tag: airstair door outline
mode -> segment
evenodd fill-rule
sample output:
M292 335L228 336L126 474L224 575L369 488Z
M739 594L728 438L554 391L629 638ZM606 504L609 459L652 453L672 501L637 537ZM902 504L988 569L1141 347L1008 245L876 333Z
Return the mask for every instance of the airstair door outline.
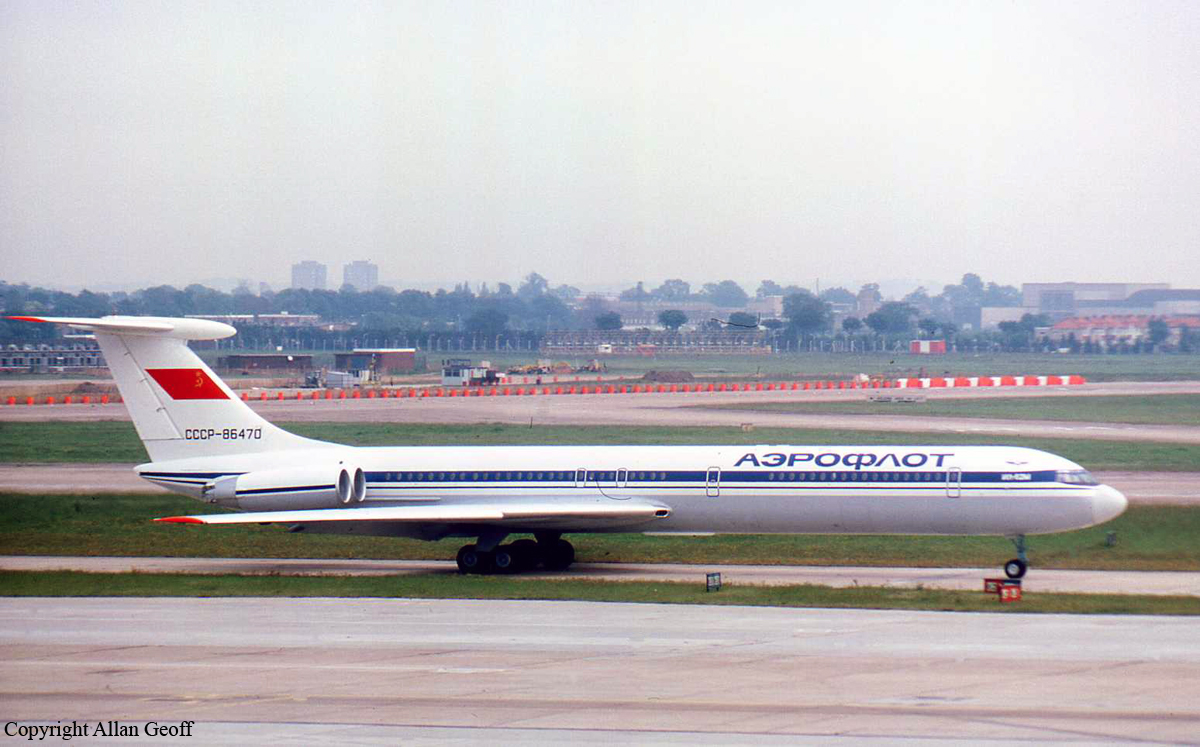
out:
M707 470L705 484L706 496L711 497L718 497L720 494L720 467L711 467Z
M961 484L962 472L961 468L951 467L946 474L946 491L947 497L953 498L957 498L961 497Z

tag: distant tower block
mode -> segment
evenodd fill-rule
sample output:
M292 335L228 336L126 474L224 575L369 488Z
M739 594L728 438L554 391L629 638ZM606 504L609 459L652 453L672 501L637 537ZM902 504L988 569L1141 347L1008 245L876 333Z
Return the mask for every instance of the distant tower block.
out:
M379 274L377 265L367 260L358 260L345 265L343 286L351 286L359 291L367 291L374 290L379 284L378 280Z
M292 265L291 289L327 290L327 270L326 265L313 261L304 261Z

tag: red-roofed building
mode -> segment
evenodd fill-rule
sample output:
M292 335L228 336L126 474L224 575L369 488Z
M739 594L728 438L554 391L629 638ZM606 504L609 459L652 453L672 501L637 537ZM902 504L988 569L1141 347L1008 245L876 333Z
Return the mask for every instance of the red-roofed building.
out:
M1105 315L1090 317L1073 317L1062 320L1053 325L1049 332L1050 339L1060 344L1073 339L1081 344L1089 342L1104 349L1124 344L1129 345L1150 341L1150 323L1154 320L1161 320L1167 325L1168 335L1162 344L1173 347L1178 345L1185 329L1194 336L1200 334L1200 316L1181 315L1167 316L1135 315Z

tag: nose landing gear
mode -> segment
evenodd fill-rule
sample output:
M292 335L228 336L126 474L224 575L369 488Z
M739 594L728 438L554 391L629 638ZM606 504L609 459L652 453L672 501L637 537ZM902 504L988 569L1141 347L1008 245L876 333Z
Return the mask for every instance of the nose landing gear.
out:
M1016 535L1009 538L1013 543L1017 551L1018 557L1005 563L1004 567L1004 571L1007 577L1011 579L1021 579L1026 574L1028 567L1028 559L1026 553L1026 544L1024 535Z

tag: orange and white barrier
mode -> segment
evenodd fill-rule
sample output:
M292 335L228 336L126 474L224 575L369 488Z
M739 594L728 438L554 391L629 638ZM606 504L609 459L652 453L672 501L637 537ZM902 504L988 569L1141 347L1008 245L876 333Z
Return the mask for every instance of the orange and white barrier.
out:
M894 384L895 388L910 389L986 387L1058 386L1086 384L1086 379L1078 375L1056 375L1042 376L1020 375L1002 375L1000 376L963 377L940 377L899 379Z
M378 400L433 397L453 398L511 396L592 395L686 393L717 393L763 391L801 391L875 389L922 389L990 387L1068 386L1085 384L1087 379L1078 375L1002 375L997 376L908 378L893 380L857 381L792 381L659 384L609 383L557 385L551 386L409 387L390 389L370 389L297 391L293 397L280 390L272 394L264 390L253 394L242 390L239 398L246 402L325 400L368 399ZM7 396L4 405L55 405L59 402L53 395L39 398ZM78 398L67 395L60 400L62 405L94 403L92 397L85 395ZM101 396L97 399L99 404L121 401L119 397Z

